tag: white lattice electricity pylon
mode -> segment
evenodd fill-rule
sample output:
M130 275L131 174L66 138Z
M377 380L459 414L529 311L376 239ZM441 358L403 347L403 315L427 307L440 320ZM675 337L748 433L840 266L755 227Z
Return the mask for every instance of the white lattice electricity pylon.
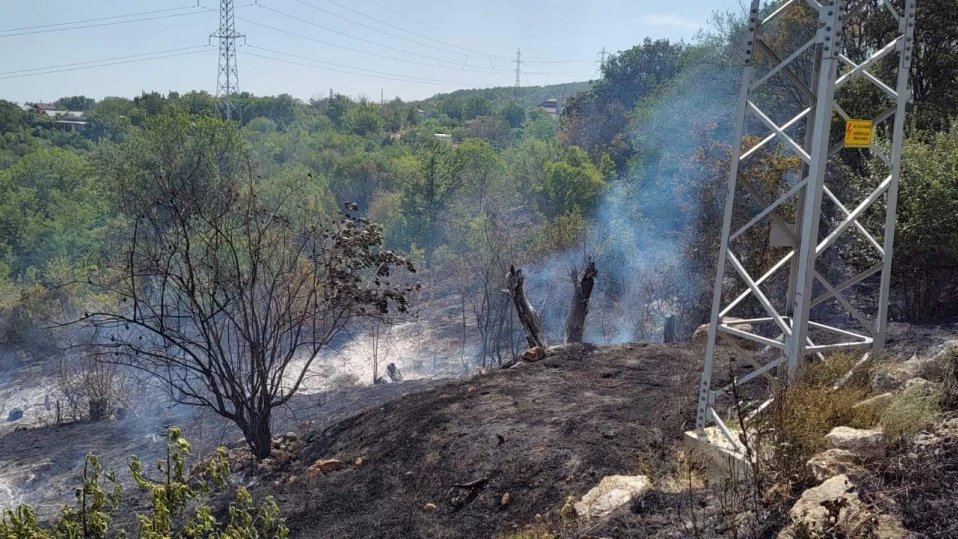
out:
M217 75L217 88L216 92L217 106L225 116L228 121L232 118L233 113L238 112L232 100L232 95L238 93L238 84L239 80L236 50L236 40L245 38L244 35L236 32L233 0L220 0L219 14L220 18L220 25L218 30L210 35L211 40L217 38L219 46L219 59Z
M884 346L902 145L915 21L915 0L904 0L902 12L889 0L788 0L767 8L752 0L744 45L744 73L736 112L735 151L732 156L706 352L697 411L697 428L700 433L713 423L733 447L742 447L716 410L716 399L729 397L732 386L713 387L716 345L731 345L738 358L750 362L755 369L735 381L740 385L764 376L774 383L793 377L802 357L834 350L879 348ZM852 144L883 161L881 175L852 195L838 168L829 166L830 161ZM801 164L771 195L748 174L759 156L774 149L796 156ZM749 254L738 246L744 233L770 230L769 239L780 254L747 271ZM834 267L844 263L842 257L824 255L842 238L872 251L870 268L860 273ZM853 329L841 328L816 317L825 301L841 307ZM853 88L857 95L869 91L871 108L882 112L864 119L849 114L865 114L850 96ZM863 288L872 282L869 292L877 297L866 314L858 297L845 297L854 287ZM882 46L865 49L859 45L865 35L881 35L889 40ZM776 350L764 364L743 343ZM884 19L885 33L866 34L866 24ZM787 29L793 45L768 31L776 26ZM883 200L884 218L862 219L870 209L881 212ZM750 303L754 317L732 318ZM784 115L782 101L798 103ZM808 25L804 36L796 30L798 24ZM894 88L881 78L894 78ZM726 294L733 285L738 287L734 294ZM829 201L823 212L823 197Z

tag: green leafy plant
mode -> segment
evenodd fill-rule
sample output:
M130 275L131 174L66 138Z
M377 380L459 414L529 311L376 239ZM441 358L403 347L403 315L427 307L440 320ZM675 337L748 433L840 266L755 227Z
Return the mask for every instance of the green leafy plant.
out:
M142 462L138 457L132 457L129 465L135 484L150 493L152 507L149 515L138 514L139 536L144 539L287 539L288 530L280 516L280 508L270 496L257 508L249 491L243 486L235 490L235 499L229 506L227 522L220 522L213 514L213 509L200 501L215 489L224 490L229 486L229 467L226 449L219 448L200 473L192 477L187 472L185 462L191 451L190 443L176 426L167 430L167 456L156 463L160 479L151 479L145 475ZM48 527L41 527L31 506L23 505L8 511L0 519L0 539L104 539L108 537L126 538L126 531L111 529L113 513L120 507L121 489L113 470L104 471L95 455L89 454L84 464L81 486L76 490L75 506L64 506L58 519ZM185 509L192 504L196 504L191 516L184 517Z

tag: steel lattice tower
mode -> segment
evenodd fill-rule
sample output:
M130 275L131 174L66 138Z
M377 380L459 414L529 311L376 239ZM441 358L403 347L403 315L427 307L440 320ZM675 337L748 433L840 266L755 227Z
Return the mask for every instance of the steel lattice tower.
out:
M713 424L721 434L707 439L740 453L742 446L716 411L716 400L728 400L733 386L714 387L715 351L719 341L732 347L737 358L750 362L754 370L736 380L739 386L762 376L779 385L792 378L804 356L837 350L882 348L885 342L895 222L910 64L915 26L915 0L904 0L902 13L892 3L863 0L787 0L763 9L759 0L752 0L745 38L744 70L736 112L734 147L730 169L705 360L697 409L698 436L706 435L705 428ZM850 185L829 162L843 151L871 152L882 170L865 185ZM758 183L757 156L777 150L796 157L800 165L772 191ZM865 49L849 45L883 9L897 22L884 46ZM841 257L829 256L828 250L841 240L861 252L870 266L864 271L853 271ZM780 237L762 257L750 257L739 242L745 237L760 238L762 233ZM852 126L850 121L872 123L858 149L845 149ZM765 41L765 31L778 23L800 38ZM835 312L841 312L852 327L834 327ZM745 342L775 353L761 355L744 349ZM748 304L763 315L749 319L741 313ZM796 105L783 114L783 96L791 96ZM869 99L843 93L851 87ZM807 23L803 34L797 30L796 21ZM733 285L739 290L733 295L724 294ZM827 320L823 308L834 308Z
M216 96L218 103L217 107L224 113L228 122L232 118L233 112L239 112L232 102L232 95L238 93L238 84L239 80L236 51L236 40L246 38L243 34L237 33L235 29L234 4L233 0L220 0L220 25L218 30L210 35L211 40L217 38L219 46L219 55Z

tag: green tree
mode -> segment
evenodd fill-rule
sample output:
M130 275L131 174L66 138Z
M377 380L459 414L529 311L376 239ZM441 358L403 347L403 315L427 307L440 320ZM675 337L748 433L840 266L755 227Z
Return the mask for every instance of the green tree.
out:
M500 114L504 120L508 123L511 128L521 128L526 118L525 110L515 101L510 101L501 109Z
M402 211L408 239L425 249L425 267L431 268L433 255L441 240L442 234L441 226L448 204L459 185L460 175L460 164L453 149L447 142L432 141L418 153L419 172L404 185L402 195Z
M573 146L567 149L562 160L546 164L542 183L536 186L540 211L549 218L576 213L587 213L591 211L606 186L601 174L589 157L582 149Z
M464 110L464 119L473 119L482 116L488 116L492 110L492 101L481 95L472 96L466 103Z
M97 100L83 96L72 96L70 97L64 97L56 101L56 105L59 109L73 111L85 111L92 108L95 104Z
M0 246L12 271L17 275L23 275L30 267L41 271L54 259L64 259L75 263L94 253L99 248L99 232L105 223L105 209L94 187L94 168L88 159L71 151L57 148L46 148L29 154L7 171L0 171Z
M384 121L379 107L368 102L364 102L355 107L351 108L346 114L344 120L344 126L355 134L362 136L378 133L383 130Z
M469 139L456 148L457 158L462 170L463 187L472 191L476 198L478 212L482 211L486 196L493 183L497 181L504 172L504 162L487 141L478 139Z

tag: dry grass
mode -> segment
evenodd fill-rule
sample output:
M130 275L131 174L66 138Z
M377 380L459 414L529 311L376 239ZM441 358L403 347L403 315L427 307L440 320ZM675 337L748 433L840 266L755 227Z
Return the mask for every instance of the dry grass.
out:
M934 423L939 416L942 393L936 386L914 385L898 394L881 415L881 424L888 440L893 443L908 439Z
M760 417L755 424L757 454L765 456L756 468L757 478L783 503L787 503L810 482L805 464L812 456L826 448L825 435L836 426L864 428L876 425L879 417L871 410L853 406L872 395L868 384L871 369L869 365L859 365L840 388L834 389L835 383L844 377L861 357L849 354L836 354L827 358L825 362L818 361L805 365L796 383L778 390L770 413Z

